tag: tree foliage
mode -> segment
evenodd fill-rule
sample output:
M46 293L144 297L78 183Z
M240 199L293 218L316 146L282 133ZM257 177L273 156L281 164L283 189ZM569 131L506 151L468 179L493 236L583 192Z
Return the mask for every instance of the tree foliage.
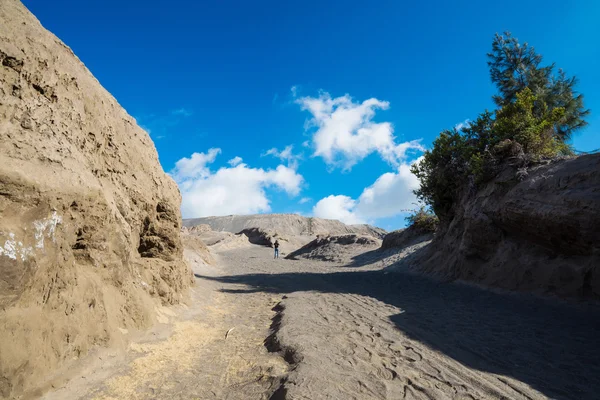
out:
M549 108L544 101L540 101L534 96L528 87L516 94L516 102L508 104L496 112L496 117L493 129L495 141L502 141L508 139L519 143L523 148L524 153L531 155L534 159L554 157L559 154L567 153L569 149L562 136L556 134L555 125L564 118L566 110L561 107ZM536 114L536 106L538 109Z
M431 233L436 231L439 221L437 217L432 211L428 210L425 206L421 206L415 213L410 215L405 218L407 222L409 227L413 227L415 229L419 232L424 233Z
M578 93L575 89L577 82L576 77L567 77L566 73L560 68L555 74L555 63L545 66L541 66L542 56L536 53L534 48L526 43L521 45L508 31L502 35L496 34L492 43L492 51L488 55L488 63L492 82L497 86L499 93L492 98L499 107L504 107L517 101L517 94L529 87L536 100L533 106L533 113L537 118L541 118L546 109L551 110L558 108L564 109L563 118L555 122L555 134L561 137L563 141L569 139L573 132L587 124L584 119L589 114L589 110L584 107L582 94Z
M583 108L583 96L575 91L576 77L568 78L561 69L554 75L554 64L544 67L540 66L542 57L526 44L522 45L508 33L494 37L492 52L488 55L491 78L498 88L498 94L492 97L499 108L492 112L486 110L473 122L459 131L455 129L442 131L434 142L431 150L426 151L421 161L413 165L412 172L420 179L420 187L415 192L420 200L431 207L440 218L449 217L465 186L469 184L481 184L494 176L496 166L507 159L516 158L528 162L572 153L570 146L566 143L573 131L586 125L584 118L590 111Z

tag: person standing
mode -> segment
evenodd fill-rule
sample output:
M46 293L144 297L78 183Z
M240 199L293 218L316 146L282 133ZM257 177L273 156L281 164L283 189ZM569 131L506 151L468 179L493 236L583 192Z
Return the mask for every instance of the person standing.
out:
M274 257L275 259L279 258L279 252L278 247L279 249L279 243L277 239L273 245L274 247Z

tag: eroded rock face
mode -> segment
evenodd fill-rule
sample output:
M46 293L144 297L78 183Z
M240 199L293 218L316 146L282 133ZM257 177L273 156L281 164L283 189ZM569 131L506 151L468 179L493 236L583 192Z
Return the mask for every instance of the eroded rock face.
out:
M241 231L237 234L242 234L248 237L248 241L253 244L271 247L273 247L273 245L278 238L275 234L266 231L260 228L249 228Z
M384 236L381 247L382 250L397 248L401 249L420 242L429 241L434 237L434 234L429 232L421 232L413 226L410 227L390 232Z
M464 279L508 289L525 290L571 297L600 298L600 153L555 162L530 169L525 179L520 178L516 168L508 166L492 181L472 196L466 196L456 209L456 215L448 225L441 228L419 265L421 269L449 279Z
M118 344L122 339L121 329L146 326L152 321L155 305L180 302L191 281L191 273L182 258L180 204L180 195L174 182L162 171L154 145L149 137L98 82L67 46L40 25L36 18L17 0L1 0L0 5L0 338L0 397L14 396L42 384L45 378L68 360L82 356L94 345Z

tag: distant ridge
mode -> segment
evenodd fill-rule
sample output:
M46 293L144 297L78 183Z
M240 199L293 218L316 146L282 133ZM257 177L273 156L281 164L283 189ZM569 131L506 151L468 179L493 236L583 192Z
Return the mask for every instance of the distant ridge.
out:
M215 231L223 231L237 233L245 229L254 228L259 228L263 230L285 235L306 236L352 234L368 235L377 238L382 239L387 232L383 229L366 224L351 225L347 225L337 220L325 219L310 217L305 217L295 214L257 214L253 215L236 215L187 219L183 220L183 225L187 227L191 227L203 224L209 225Z

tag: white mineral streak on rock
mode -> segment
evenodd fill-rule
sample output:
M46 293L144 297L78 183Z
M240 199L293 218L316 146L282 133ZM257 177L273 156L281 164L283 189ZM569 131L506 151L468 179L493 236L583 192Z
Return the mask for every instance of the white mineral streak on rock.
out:
M40 249L44 249L44 239L45 237L55 241L56 226L62 222L62 217L60 216L54 211L51 216L44 220L34 221L35 233L35 239L36 243L35 248ZM3 246L0 246L0 256L3 255L16 261L18 257L21 261L25 261L29 258L34 256L35 254L33 247L24 245L22 241L17 241L15 234L11 232L8 239L5 241Z
M17 244L15 240L14 241L15 236L13 232L9 233L9 239L6 240L3 247L3 254L8 257L15 260L17 259L17 247L16 249Z
M38 221L34 221L35 230L36 248L43 249L44 247L44 237L50 238L55 241L54 235L56 230L56 226L62 222L62 217L58 215L55 210L50 217L44 220Z

